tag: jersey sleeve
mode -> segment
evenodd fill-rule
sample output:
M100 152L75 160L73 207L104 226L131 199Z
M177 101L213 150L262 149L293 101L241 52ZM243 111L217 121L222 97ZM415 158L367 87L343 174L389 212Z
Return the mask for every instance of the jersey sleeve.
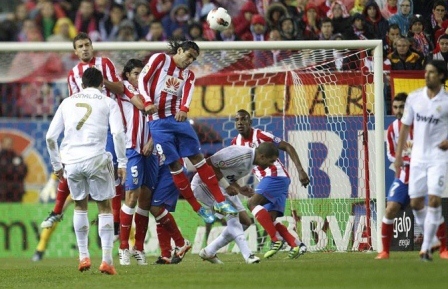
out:
M394 135L393 124L394 123L390 124L387 131L386 144L387 155L388 159L390 162L394 162L395 160L395 149L396 145L394 139Z
M51 122L48 130L46 136L46 140L47 148L50 158L51 163L54 171L57 171L63 168L61 161L59 150L58 139L60 135L64 129L64 123L62 114L62 110L64 105L64 101L58 108Z
M148 83L154 78L154 74L156 70L160 68L164 61L165 57L163 53L159 53L151 56L148 62L140 73L138 83L138 88L140 93L143 97L145 101L145 107L154 103L154 96L149 94L152 93L148 89Z
M195 83L195 76L193 72L189 70L188 76L185 82L184 81L184 86L182 92L182 96L180 110L185 112L189 112L189 108L192 100Z
M401 119L402 124L408 125L408 126L412 125L413 122L414 112L412 105L412 101L410 97L408 97L406 101L403 115Z
M126 138L124 130L124 126L122 120L120 111L117 103L111 99L107 99L109 102L110 111L109 118L109 124L112 136L113 136L115 152L117 156L118 166L120 168L126 168L127 161L126 154Z

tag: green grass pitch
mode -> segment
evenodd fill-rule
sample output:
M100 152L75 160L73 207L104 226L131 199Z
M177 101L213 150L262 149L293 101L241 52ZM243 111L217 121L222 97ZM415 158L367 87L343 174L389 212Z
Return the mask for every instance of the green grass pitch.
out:
M286 259L286 252L280 252L270 259L262 259L261 263L249 265L245 264L240 254L220 254L220 258L225 264L217 265L202 261L196 254L187 254L183 262L177 265L157 265L139 266L134 262L129 266L119 266L118 259L114 260L118 275L112 276L103 275L98 270L100 259L96 258L92 259L92 269L83 273L77 271L77 258L45 258L40 262L33 262L29 259L17 258L0 258L0 288L25 288L40 289L56 288L60 289L79 288L93 289L98 288L164 288L171 289L178 288L211 289L226 288L233 289L270 288L274 289L295 288L313 288L320 289L331 288L356 289L381 288L446 288L448 273L448 260L441 260L436 253L433 262L423 262L418 259L418 252L392 252L390 260L374 260L375 253L308 253L295 260ZM156 257L148 256L148 263L154 262Z

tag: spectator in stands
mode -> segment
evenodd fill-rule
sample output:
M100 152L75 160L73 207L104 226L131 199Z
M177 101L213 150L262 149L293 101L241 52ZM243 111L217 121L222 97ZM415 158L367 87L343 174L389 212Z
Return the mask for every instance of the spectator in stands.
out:
M137 34L139 35L139 39L143 38L148 34L149 30L150 24L154 19L156 17L150 13L149 6L148 2L144 0L140 0L135 3L135 4L133 20L138 24L136 27L138 29Z
M105 21L101 21L99 24L99 30L102 41L117 41L118 33L120 25L125 19L125 14L126 16L125 10L123 5L119 4L113 3L110 10L110 15L106 16Z
M42 33L44 40L46 41L50 35L52 35L56 23L59 18L56 14L55 11L52 1L48 0L39 3L40 5L39 11L35 18L36 22L36 24L39 28Z
M440 37L438 41L437 46L433 53L432 58L434 60L440 60L445 61L445 62L447 65L447 70L448 68L448 35L446 34Z
M203 27L201 23L197 22L191 22L188 26L188 33L186 38L189 40L196 41L205 41L208 40L204 38L203 33Z
M28 12L26 8L25 4L20 4L15 7L14 13L8 15L4 21L0 23L0 41L19 41L18 36L28 15Z
M317 8L314 4L308 3L310 4L307 4L305 9L305 13L302 19L301 24L303 32L303 38L306 40L315 40L319 39L319 35L320 31L319 27L320 25L320 17L319 17Z
M74 22L76 15L76 13L79 7L81 1L79 0L59 0L58 3L65 14L72 22Z
M354 3L354 7L350 10L349 10L350 15L352 16L358 13L361 14L363 12L366 5L368 1L369 0L355 0Z
M385 5L381 10L382 16L387 20L389 20L391 16L397 14L398 10L397 4L398 0L387 0L387 1Z
M228 28L220 32L216 32L216 40L219 41L237 41L241 40L238 35L236 35L233 22L231 23ZM224 50L223 52L225 52Z
M433 44L437 43L436 35L436 31L442 28L443 22L444 21L448 19L446 12L447 7L446 6L446 2L443 0L438 0L434 2L434 5L430 17L427 17L423 23L425 33L429 36L431 41Z
M407 35L413 41L411 44L413 49L417 52L423 55L425 59L430 56L433 50L433 45L431 41L424 32L423 20L422 16L417 14L412 17L410 21L410 30Z
M366 21L365 22L366 27L371 31L373 31L374 39L382 39L386 36L389 24L387 20L383 17L380 11L378 4L374 0L370 0L366 5L362 13Z
M148 33L145 37L146 40L149 41L166 41L167 39L166 33L165 32L161 21L159 20L153 20L150 24Z
M251 33L250 28L253 15L259 14L254 2L250 1L248 1L243 5L239 14L234 18L232 20L234 27L235 34L241 39L247 39Z
M399 8L397 14L396 14L389 18L389 24L398 24L402 33L407 33L408 30L409 32L409 23L410 19L413 15L412 10L413 12L413 4L412 0L400 0L399 3Z
M58 19L55 25L53 32L53 34L48 37L47 40L49 42L71 42L73 39L77 34L76 27L75 29L74 25L70 19L66 17L65 17Z
M318 36L318 40L331 40L331 38L334 34L333 33L333 25L331 19L327 17L324 17L320 22L320 32Z
M48 2L49 2L53 8L55 16L58 19L66 16L65 12L62 8L59 3L52 3L57 1L47 0L38 0L34 1L32 0L30 1L24 1L27 9L28 12L29 10L28 16L31 18L37 18L38 14L41 13L42 8L43 9L49 9L45 7L47 3Z
M150 10L156 20L160 20L161 21L165 16L169 15L171 10L173 7L173 0L149 0Z
M346 32L349 27L351 26L351 22L349 13L348 13L345 5L340 1L337 1L333 2L330 9L327 14L328 18L330 18L332 21L334 31L332 32L335 34L341 33L341 34Z
M76 14L74 23L76 28L78 32L84 32L91 36L95 36L96 40L102 40L97 35L99 32L97 18L95 14L94 5L92 1L88 0L81 0L79 7Z
M13 140L10 136L4 135L1 141L0 150L0 203L9 202L21 202L22 198L25 193L25 188L24 181L28 171L27 165L25 163L22 156L15 151Z
M129 42L138 40L138 36L134 22L128 19L125 19L120 22L118 29L117 35L115 39L115 41L127 41Z
M387 56L390 62L390 70L423 70L424 59L420 54L411 50L410 46L410 42L408 38L402 36L395 40L395 47L394 52Z
M291 17L287 16L288 17L283 17L280 21L280 27L279 25L281 36L282 36L282 40L299 40L303 39L303 35L301 30L298 27L295 22Z
M271 3L273 4L269 5L266 11L265 17L268 27L269 30L280 27L279 26L279 20L283 17L287 15L288 15L287 10L281 3ZM302 18L298 18L296 19L300 19Z
M26 42L29 41L28 36L30 35L29 33L30 31L34 31L36 28L38 31L38 28L34 19L30 19L28 18L24 20L23 23L21 30L19 32L17 37L18 41L22 42Z
M178 4L173 7L170 13L169 17L165 17L162 21L163 26L166 33L169 38L185 39L185 36L188 32L188 24L190 19L189 10L188 6L184 4Z
M344 35L344 39L349 40L359 40L374 39L374 35L372 31L371 32L370 27L365 24L366 22L364 16L358 13L352 16L352 27L346 31Z
M266 66L277 65L281 62L291 57L293 53L289 50L272 50L270 51L265 51L266 53ZM280 31L279 30L274 28L269 33L269 41L278 41L282 40Z
M383 57L386 58L388 57L386 56L393 52L395 48L394 45L395 40L399 38L401 35L400 29L398 25L399 24L392 24L390 25L389 26L388 31L383 39Z
M294 1L296 0L280 0L279 2L286 8L287 14L293 18L294 19L302 19L308 0Z
M266 22L264 18L261 14L253 15L251 22L251 37L247 39L242 40L255 41L266 41L268 38L267 30L267 26ZM256 68L266 67L266 60L265 51L257 50L252 52L252 58L255 69Z
M345 6L341 1L331 0L326 1L326 0L322 2L321 3L318 7L318 13L320 17L324 17L329 15L328 14L332 9L334 5L335 2L340 2L340 4ZM331 16L330 18L332 18ZM305 6L306 8L306 5Z

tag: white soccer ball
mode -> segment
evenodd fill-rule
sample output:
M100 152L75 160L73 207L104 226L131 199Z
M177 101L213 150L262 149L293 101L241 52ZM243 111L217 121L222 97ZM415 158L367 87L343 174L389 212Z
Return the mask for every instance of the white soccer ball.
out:
M219 31L222 31L229 27L231 23L231 18L226 9L220 7L212 10L208 13L207 17L207 21L211 29Z

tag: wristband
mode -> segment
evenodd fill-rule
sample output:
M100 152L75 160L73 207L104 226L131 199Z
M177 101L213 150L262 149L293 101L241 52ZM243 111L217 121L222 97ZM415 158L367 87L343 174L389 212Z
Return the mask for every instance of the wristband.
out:
M219 181L219 185L225 189L230 186L229 182L225 179L225 177L221 178Z

